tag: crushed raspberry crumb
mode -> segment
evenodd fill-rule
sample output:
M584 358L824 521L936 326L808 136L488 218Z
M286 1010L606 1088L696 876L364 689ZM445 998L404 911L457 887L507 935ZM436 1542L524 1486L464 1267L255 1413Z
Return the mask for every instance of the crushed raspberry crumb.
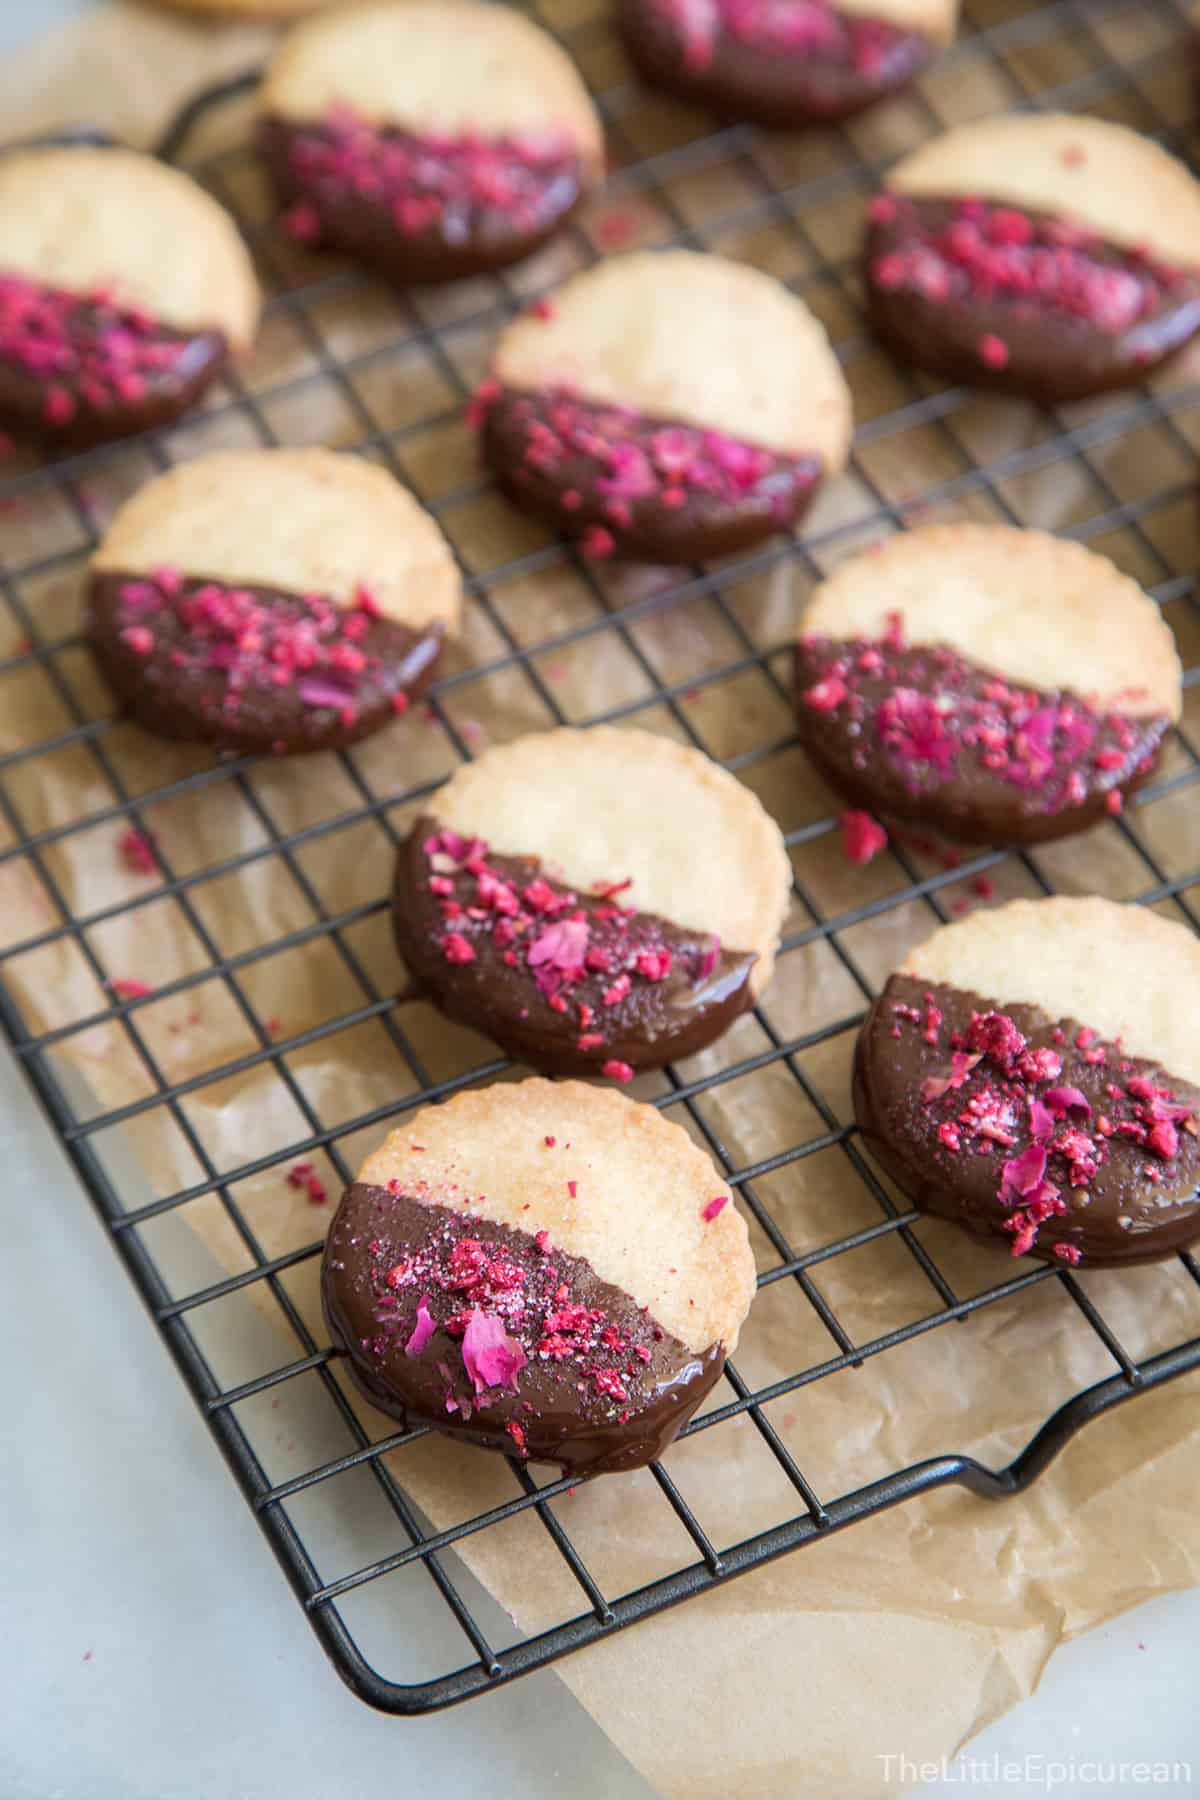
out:
M601 525L592 525L581 535L580 546L583 555L589 559L598 560L612 556L616 549L616 540L611 531Z
M158 871L159 863L153 839L150 835L131 827L118 839L118 851L126 867L138 874L152 875Z
M328 1198L327 1191L310 1163L302 1162L296 1164L288 1171L286 1179L290 1188L304 1191L310 1203L314 1205L325 1205Z
M701 1208L701 1217L706 1222L712 1222L729 1203L729 1196L724 1194L713 1197Z
M124 999L141 998L149 995L154 991L147 983L135 978L116 978L111 980L107 984L113 994Z
M987 367L998 370L1007 366L1011 357L1010 348L1004 340L994 334L987 334L980 339L977 347L979 358Z
M620 1083L627 1083L633 1079L634 1070L628 1063L617 1059L610 1059L603 1064L601 1072L605 1077Z
M839 823L842 831L844 853L850 862L862 866L869 864L888 844L887 831L869 814L862 811L847 811L841 815Z

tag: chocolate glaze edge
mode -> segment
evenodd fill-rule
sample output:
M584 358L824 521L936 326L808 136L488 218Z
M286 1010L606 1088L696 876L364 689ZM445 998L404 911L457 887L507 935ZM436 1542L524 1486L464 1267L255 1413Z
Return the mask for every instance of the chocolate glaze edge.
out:
M1026 308L1003 298L985 303L935 301L904 287L884 291L871 275L872 265L900 241L894 224L868 221L862 266L868 310L874 329L902 356L928 371L977 387L1025 395L1044 404L1071 403L1142 383L1183 348L1200 327L1200 294L1124 334L1107 333L1085 323L1057 317L1046 308ZM936 220L961 203L955 198L899 196L918 216ZM1005 367L988 366L978 354L978 342L989 335L1002 339L1011 354ZM1017 209L1036 220L1054 216L1028 209Z
M950 1222L992 1247L1012 1253L1013 1236L1002 1227L1008 1213L995 1194L1004 1160L1002 1155L976 1159L981 1172L993 1177L990 1192L966 1197L915 1164L890 1128L889 1086L883 1075L899 1041L889 1035L895 1002L919 1003L928 992L949 1018L969 1018L972 1012L1004 1011L1033 1042L1048 1042L1056 1025L1067 1034L1060 1052L1068 1055L1080 1022L1072 1020L1052 1021L1039 1007L1018 1003L1002 1005L971 991L894 974L867 1014L856 1040L852 1077L852 1103L859 1130L879 1164L918 1210ZM1108 1183L1097 1181L1090 1206L1048 1221L1028 1254L1061 1267L1053 1248L1057 1241L1073 1245L1081 1251L1081 1267L1114 1268L1162 1261L1200 1238L1200 1149L1190 1137L1185 1150L1196 1182L1191 1192L1185 1190L1170 1219L1143 1231L1124 1231L1116 1222L1121 1213L1120 1195L1112 1192L1121 1170ZM948 1051L935 1058L932 1052L926 1065L892 1076L897 1101L923 1107L919 1092L922 1077L934 1073L934 1060L946 1064ZM1166 1073L1176 1091L1200 1107L1200 1092ZM1163 1073L1155 1063L1132 1057L1125 1059L1132 1069ZM1070 1086L1080 1073L1067 1061L1060 1080Z
M346 1191L330 1228L321 1270L322 1303L335 1352L344 1357L353 1379L368 1400L407 1429L423 1425L488 1449L512 1455L516 1446L509 1423L521 1426L528 1460L555 1463L578 1476L629 1471L656 1459L672 1442L720 1377L726 1359L723 1344L695 1353L660 1326L627 1292L601 1279L589 1262L550 1245L544 1253L529 1232L356 1181ZM598 1307L617 1328L648 1342L644 1376L630 1382L637 1406L578 1392L576 1367L531 1357L516 1377L516 1391L490 1390L486 1407L475 1406L467 1423L445 1409L447 1385L436 1366L440 1361L456 1377L451 1389L467 1391L471 1383L452 1366L461 1363L460 1342L440 1328L417 1357L407 1358L403 1345L417 1293L397 1310L404 1322L380 1357L363 1339L378 1340L381 1320L371 1288L371 1245L382 1263L441 1231L472 1238L529 1270L551 1262L559 1277L569 1280L574 1303ZM461 1309L462 1297L430 1291L425 1297L437 1325Z
M253 691L262 704L240 713L234 722L211 717L179 672L161 666L158 655L140 656L120 638L121 587L148 577L123 571L95 570L90 576L87 633L90 649L125 713L149 731L172 740L211 744L223 752L254 751L297 754L347 747L373 734L397 717L391 695L400 690L412 701L419 697L432 681L444 648L445 630L439 625L416 629L385 618L372 620L367 645L387 653L387 668L396 679L376 681L349 723L330 707L311 707L298 700L294 686L271 690L257 688ZM305 597L282 589L188 575L184 579L188 588L208 584L249 592L264 600L298 605Z
M335 208L317 205L322 229L316 249L359 258L399 285L440 285L492 273L528 258L544 247L576 213L591 187L581 161L569 179L573 188L540 229L485 238L473 233L459 243L433 231L416 237L389 228L383 208L369 200ZM256 140L281 206L312 197L306 186L296 179L291 163L291 144L299 133L317 128L311 121L293 122L277 115L260 120Z
M985 771L971 772L960 758L951 780L913 793L887 763L873 772L854 770L836 751L836 738L828 729L829 715L811 710L799 699L797 707L798 732L807 754L828 784L857 807L907 822L931 824L951 839L966 844L1038 844L1073 835L1112 818L1106 798L1115 789L1128 798L1154 779L1159 769L1172 721L1164 715L1147 716L1144 723L1153 740L1146 765L1113 781L1091 783L1083 801L1042 812L1020 807L1020 790ZM796 677L798 694L821 677L819 668L808 668L803 641L796 650ZM962 660L981 675L992 673L964 656ZM1059 690L1039 690L1048 702ZM936 646L917 645L910 647L927 653Z
M46 420L43 409L48 383L0 359L0 424L21 437L50 447L84 449L165 427L179 419L224 372L233 358L230 344L223 332L198 330L189 334L176 334L187 346L181 379L165 379L148 385L147 394L137 402L124 401L103 409L77 400L77 411L65 425ZM56 376L56 383L73 391L71 381Z
M609 1061L623 1062L636 1071L653 1069L697 1053L722 1035L755 1001L751 975L758 953L722 947L697 1003L680 1004L673 982L650 992L663 1011L676 1004L680 1021L673 1030L645 1031L635 992L606 1013L603 1045L584 1052L575 1047L581 1028L543 1003L527 970L506 967L484 934L471 938L478 960L465 966L448 964L439 943L447 929L428 887L429 870L422 846L443 828L434 815L419 818L398 851L392 902L393 932L414 989L456 1022L489 1036L511 1058L548 1074L596 1077ZM545 875L540 859L489 852L489 865L523 884ZM662 929L658 934L672 949L701 943L708 934L687 931L649 913L640 915ZM577 904L588 912L600 901L580 892ZM524 1022L517 1016L524 1005L535 1016ZM557 892L569 891L562 882L550 881ZM499 1005L490 997L499 989Z
M917 32L899 34L892 63L879 79L853 79L854 73L821 58L831 82L813 76L817 57L764 50L726 38L717 43L713 60L704 70L688 70L669 24L654 18L647 0L618 0L617 25L626 52L645 81L687 103L704 106L731 120L753 119L768 126L784 128L848 119L907 84L933 60L938 47L933 40Z
M519 402L538 397L519 389L505 389L487 409L482 427L481 451L498 487L513 504L567 536L578 537L594 526L612 532L617 556L671 564L713 561L749 550L779 532L795 528L803 520L823 482L825 471L818 456L791 458L796 464L811 460L817 470L809 486L798 488L786 510L777 509L767 496L751 494L738 503L723 503L704 493L689 493L686 505L674 508L641 498L633 504L631 525L614 527L605 500L581 458L564 464L557 479L526 464L522 455L524 434L512 413ZM571 511L561 503L563 490L572 488L581 496L581 504ZM677 421L647 417L646 424L671 430Z

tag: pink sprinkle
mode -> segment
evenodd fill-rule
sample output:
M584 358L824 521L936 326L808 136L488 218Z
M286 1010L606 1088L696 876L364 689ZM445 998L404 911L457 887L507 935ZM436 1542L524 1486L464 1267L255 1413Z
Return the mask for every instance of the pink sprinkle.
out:
M991 878L982 874L973 878L970 884L973 892L985 901L993 899L996 894L996 887Z
M578 1183L576 1179L569 1179L567 1183L568 1192L571 1199L577 1198L578 1188Z
M417 1309L415 1327L404 1347L405 1357L416 1358L423 1352L436 1330L436 1324L428 1310L430 1296L426 1293L420 1297Z
M634 1069L627 1063L617 1059L610 1059L603 1064L601 1072L605 1077L620 1083L627 1083L633 1079Z
M1010 348L1004 340L994 334L986 334L979 341L976 349L980 359L987 367L998 370L1003 369L1009 363L1011 355Z
M863 811L850 810L842 814L839 821L842 831L844 853L849 861L857 865L864 866L870 863L878 853L885 849L888 841L887 832L871 815Z
M711 1199L701 1210L701 1217L706 1222L712 1222L716 1218L729 1202L729 1195L722 1194Z

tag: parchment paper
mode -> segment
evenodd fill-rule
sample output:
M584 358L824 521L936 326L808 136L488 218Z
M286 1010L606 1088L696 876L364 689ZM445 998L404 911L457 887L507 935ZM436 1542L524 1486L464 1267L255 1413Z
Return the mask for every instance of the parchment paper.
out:
M1032 1690L1056 1644L1131 1605L1200 1577L1200 1426L1192 1377L1100 1421L1024 1497L998 1506L947 1490L789 1557L557 1665L562 1677L650 1782L666 1796L869 1796L884 1792L882 1754L940 1758ZM34 1028L68 1026L110 1005L104 979L162 986L206 967L213 951L239 958L239 989L278 1038L330 1028L288 1057L286 1081L266 1061L214 1084L205 1072L264 1048L231 989L216 978L138 1008L134 1020L170 1082L197 1082L171 1115L157 1106L95 1140L116 1168L131 1150L156 1193L165 1195L227 1169L411 1096L415 1085L362 978L386 998L402 979L378 902L388 887L393 842L374 820L330 829L365 797L332 758L268 765L147 807L143 821L176 876L261 847L268 815L280 830L312 828L290 863L270 854L187 889L188 913L118 855L124 820L85 824L115 793L87 746L74 746L9 771L8 792L28 831L81 823L42 855L0 865L0 942L17 943L59 921L43 873L86 916L141 894L146 904L87 930L90 954L63 940L7 965L12 990ZM1063 1399L1115 1365L1054 1279L770 1403L763 1413L825 1499L913 1460L954 1449L1005 1462ZM818 559L743 582L729 595L732 620L757 643L784 648L809 580L868 535L856 529L883 497L942 516L1005 517L1063 527L1192 478L1193 416L1106 434L1111 404L1076 411L1096 425L1088 460L1000 474L989 497L955 491L967 460L1035 452L1047 422L1019 404L979 399L955 415L952 428L862 436L856 471L820 501L809 536L842 530ZM184 92L254 58L265 34L195 25L115 4L13 61L0 85L6 123L17 131L84 117L148 139ZM572 721L645 700L652 679L695 684L739 654L733 624L704 597L541 657L538 670ZM698 1105L738 1169L850 1120L848 1028L797 1058L811 1099L779 1062L709 1090ZM694 1559L694 1550L648 1473L585 1484L553 1504L603 1589L617 1595ZM751 1420L742 1416L675 1446L665 1465L719 1548L789 1518L799 1505ZM894 1236L814 1266L810 1278L859 1346L937 1309L937 1296L905 1247ZM461 1542L459 1551L527 1633L579 1611L581 1593L529 1512ZM880 1221L880 1209L836 1145L775 1170L749 1187L799 1252ZM79 520L48 486L0 516L7 563L64 558L19 591L48 638L77 628L82 587ZM473 605L457 667L502 653L501 625L532 644L600 614L568 564L553 560L493 589L491 611ZM1200 1293L1176 1264L1082 1280L1127 1349L1141 1357L1200 1330ZM505 1463L448 1443L426 1439L390 1458L399 1481L437 1527L466 1518L516 1491ZM832 1358L839 1349L793 1281L761 1290L736 1360L743 1379L758 1385ZM756 670L684 692L688 714L710 752L725 756L788 738L787 702ZM863 996L830 946L819 941L785 955L763 1011L782 1039L851 1017ZM285 439L352 444L357 430L326 388L284 389L305 360L274 320L247 377ZM457 755L441 726L413 717L354 753L362 782L384 796L448 773ZM312 1245L329 1217L285 1181L291 1158L236 1186L235 1198L268 1257ZM453 690L446 709L472 749L550 722L531 683L510 671ZM123 1025L109 1022L65 1038L58 1053L108 1109L150 1097L155 1088ZM1111 824L1037 859L1059 887L1127 898L1149 885L1145 867ZM856 871L824 836L796 850L799 881L828 916L887 895L907 879L890 855ZM1193 564L1191 504L1184 497L1094 541L1145 581ZM442 516L472 568L493 568L546 540L482 491ZM30 668L0 689L0 752L53 739L74 721L52 678ZM158 743L121 724L100 739L112 773L135 795L213 764L206 751ZM748 766L746 777L789 831L836 810L797 750L786 748ZM840 933L840 942L875 982L934 922L915 901ZM491 1047L412 1004L393 1013L435 1081L487 1062ZM1139 826L1167 875L1197 866L1200 828L1194 787L1141 809ZM468 482L470 445L459 425L400 440L406 470L428 498ZM380 362L358 377L388 426L436 410L432 365ZM929 1221L916 1228L961 1298L1022 1271ZM342 355L395 334L394 302L380 289L322 320ZM909 390L880 354L859 343L848 360L860 424L901 403ZM82 480L77 503L96 524L151 470L132 450ZM249 1249L215 1198L202 1197L179 1213L231 1272L250 1267ZM737 210L737 173L724 163L672 190L693 221ZM713 241L787 275L801 272L794 237L761 225ZM626 123L643 150L697 134L703 123L663 104L638 102ZM244 422L219 410L171 435L172 456L247 438ZM752 1018L683 1070L688 1077L723 1069L768 1046ZM886 157L918 129L903 103L855 129L869 155ZM827 256L850 249L855 205L814 207L804 222ZM81 648L57 659L88 718L106 719L110 703ZM781 137L768 150L778 181L816 173L827 147ZM323 1344L312 1256L286 1272L287 1293ZM664 576L637 569L602 574L612 606L653 594ZM819 285L809 296L842 340L858 330L842 296ZM313 927L316 908L347 923L260 960L257 945ZM1023 864L1007 858L989 871L999 898L1037 890ZM1181 601L1169 608L1186 663L1200 659L1196 621ZM223 1377L220 1304L192 1315ZM653 241L668 228L649 202L628 202L638 238ZM969 66L936 98L981 111ZM383 1133L374 1123L338 1139L351 1167ZM483 365L488 335L453 339L470 374ZM572 254L560 245L522 279L549 282ZM0 657L14 652L25 627L15 616L0 624ZM653 730L680 727L653 703L630 716ZM467 300L444 295L421 305L443 320ZM946 890L948 902L982 903L965 879ZM764 1270L776 1257L757 1221L751 1231ZM135 86L96 78L94 69L139 71ZM267 1464L273 1480L294 1469L283 1446ZM335 1171L320 1152L307 1158L333 1191ZM284 1330L282 1313L258 1283L251 1291ZM1195 360L1168 378L1175 389L1198 373ZM667 1085L653 1076L634 1089L649 1098ZM358 1406L377 1436L392 1425Z

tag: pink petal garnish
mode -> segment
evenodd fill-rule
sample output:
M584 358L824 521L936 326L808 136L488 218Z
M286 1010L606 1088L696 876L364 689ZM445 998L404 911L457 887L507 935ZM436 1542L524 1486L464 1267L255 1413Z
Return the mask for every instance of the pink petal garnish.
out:
M474 1308L471 1312L461 1345L464 1364L478 1394L491 1387L512 1386L515 1392L517 1374L528 1359L520 1344L507 1333L502 1318Z
M1036 1142L1045 1142L1053 1135L1055 1118L1050 1110L1038 1098L1031 1098L1029 1102L1029 1113L1031 1133Z
M1093 1109L1086 1097L1078 1088L1071 1086L1060 1086L1048 1090L1044 1096L1045 1105L1056 1118L1060 1118L1073 1111L1079 1111L1090 1117Z
M298 682L296 691L302 703L310 706L343 708L352 696L346 687L314 676L304 678Z
M586 920L567 920L548 925L529 946L527 959L530 966L535 968L544 964L565 971L578 969L582 965L588 942L589 930Z
M1047 1152L1044 1146L1035 1143L1019 1156L1008 1160L1003 1166L999 1197L1005 1204L1015 1204L1038 1189L1044 1178L1047 1162Z
M418 1357L427 1346L436 1329L436 1323L428 1311L429 1294L423 1294L418 1304L415 1327L406 1344L404 1352L407 1357L412 1358Z

